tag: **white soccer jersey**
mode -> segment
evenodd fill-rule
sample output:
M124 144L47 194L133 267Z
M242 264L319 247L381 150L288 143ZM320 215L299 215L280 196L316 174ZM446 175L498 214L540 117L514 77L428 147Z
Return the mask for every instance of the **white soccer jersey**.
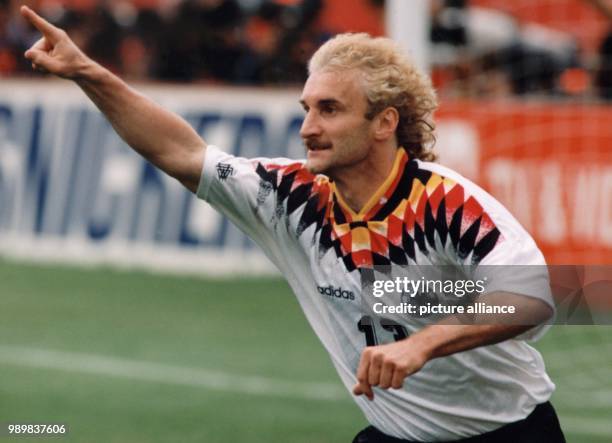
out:
M232 156L209 145L197 195L226 215L259 245L288 281L312 327L328 352L345 386L350 390L356 382L355 376L361 353L369 340L380 344L389 343L419 329L423 324L407 316L394 318L390 326L384 318L363 310L368 304L362 280L363 272L380 265L404 269L425 264L432 265L477 266L503 264L544 265L544 259L532 239L502 205L470 181L442 166L410 159L404 149L399 149L390 176L359 214L354 213L334 190L334 185L325 176L313 176L304 167L303 162L286 159L248 159ZM403 389L376 390L373 403L362 396L354 398L370 423L388 435L416 441L448 441L488 432L508 423L525 418L536 406L550 398L555 386L547 376L541 355L522 340L515 339L430 361L422 370L406 379ZM545 277L520 293L543 299L553 306ZM518 292L510 280L496 289Z

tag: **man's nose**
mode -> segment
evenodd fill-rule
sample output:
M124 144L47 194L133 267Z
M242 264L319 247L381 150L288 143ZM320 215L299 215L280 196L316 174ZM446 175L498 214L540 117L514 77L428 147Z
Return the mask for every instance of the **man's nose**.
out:
M314 112L308 111L305 116L300 129L300 136L304 139L319 136L321 133L321 127L317 118Z

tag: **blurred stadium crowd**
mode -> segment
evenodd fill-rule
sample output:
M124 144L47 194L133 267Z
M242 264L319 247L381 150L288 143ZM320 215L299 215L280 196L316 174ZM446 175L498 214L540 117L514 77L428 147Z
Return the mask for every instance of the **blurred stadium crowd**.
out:
M363 31L376 35L384 34L384 0L28 0L28 4L68 32L81 48L98 61L129 80L146 80L219 83L245 85L282 85L301 84L305 78L307 60L317 46L336 32ZM597 43L587 45L572 31L540 21L532 21L505 6L509 3L492 0L431 0L431 60L434 81L442 96L475 97L526 95L612 99L612 0L565 0L556 4L579 3L599 17ZM29 76L34 74L21 55L39 36L17 13L22 0L0 0L0 76ZM593 23L585 22L577 24L587 29Z
M440 84L451 78L453 86L451 93L464 96L545 95L560 97L596 97L612 100L612 0L575 0L533 1L521 0L510 2L499 0L432 0L432 15L431 40L433 44L432 58L435 80Z
M55 24L65 29L76 43L91 57L124 77L132 80L149 79L186 82L197 81L255 85L300 83L304 80L306 62L314 50L331 35L344 30L334 26L333 17L337 14L331 1L313 0L145 0L136 1L116 0L84 0L56 2L44 0L26 2ZM18 10L23 0L0 0L0 75L32 75L31 69L21 55L39 36L19 15ZM365 21L365 30L375 34L382 34L382 2L375 0L358 0L357 15L352 21ZM364 27L363 23L356 23L356 27Z

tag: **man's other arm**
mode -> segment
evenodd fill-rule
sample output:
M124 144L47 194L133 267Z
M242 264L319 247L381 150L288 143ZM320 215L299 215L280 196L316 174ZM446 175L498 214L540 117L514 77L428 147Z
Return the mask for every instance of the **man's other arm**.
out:
M199 181L203 163L206 144L186 122L174 113L169 112L131 88L118 77L86 56L72 41L64 31L54 26L28 8L22 5L21 14L41 32L42 38L25 53L26 58L31 61L35 69L48 72L63 78L74 80L106 117L123 140L138 153L165 172L177 179L192 192L196 191Z
M405 339L397 342L382 345L367 347L362 353L356 376L357 382L353 389L354 395L366 395L371 401L374 396L372 387L400 389L403 385L405 378L421 370L428 361L479 347L498 343L518 336L538 325L543 324L553 316L554 310L542 300L516 294L498 292L487 295L485 301L487 306L515 306L515 314L502 314L454 315L426 327Z

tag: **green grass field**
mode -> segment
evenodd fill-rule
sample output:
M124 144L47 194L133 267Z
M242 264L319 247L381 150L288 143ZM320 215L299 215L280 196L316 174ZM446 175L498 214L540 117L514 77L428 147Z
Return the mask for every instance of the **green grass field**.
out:
M64 267L25 265L0 260L0 422L59 422L69 424L69 436L49 440L96 443L213 442L347 442L367 423L341 385L327 357L308 325L286 284L278 279L249 279L209 280L103 269L89 270ZM536 345L544 354L549 371L558 388L553 401L558 410L569 442L586 443L612 442L612 327L556 326ZM19 442L48 440L19 438Z

